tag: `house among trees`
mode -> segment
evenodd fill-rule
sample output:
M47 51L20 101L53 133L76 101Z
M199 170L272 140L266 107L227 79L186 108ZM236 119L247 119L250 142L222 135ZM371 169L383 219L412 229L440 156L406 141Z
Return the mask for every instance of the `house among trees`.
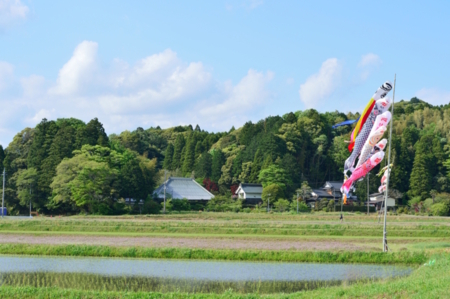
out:
M164 185L166 188L166 199L172 198L173 199L186 199L189 201L205 202L211 200L215 196L207 190L193 179L191 178L174 177L170 177L166 182L159 186L153 193L156 200L160 201L164 201Z
M376 207L376 210L379 211L383 208L384 210L385 193L377 193L369 195L370 202L369 200L369 206L372 206ZM395 206L395 199L389 196L387 199L387 205L388 209L390 208L394 208Z
M241 183L235 193L239 199L243 199L245 204L258 204L262 202L262 198L263 186L260 184Z
M314 206L315 202L320 201L324 199L328 201L334 199L337 204L342 197L342 193L341 193L340 189L343 183L339 181L326 181L323 187L316 189L312 189L311 196L310 198L306 200L306 203L311 206ZM347 200L350 202L354 202L358 200L356 195L349 194Z

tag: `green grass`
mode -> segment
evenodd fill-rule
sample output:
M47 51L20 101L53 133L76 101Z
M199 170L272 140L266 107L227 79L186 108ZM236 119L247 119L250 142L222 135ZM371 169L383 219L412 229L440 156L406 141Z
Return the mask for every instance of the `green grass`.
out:
M142 221L138 222L130 221L76 220L72 218L68 220L64 219L51 220L43 219L18 221L14 220L0 221L0 232L8 233L17 232L25 233L46 232L74 233L79 232L83 234L100 233L121 235L125 233L135 235L180 235L249 236L253 235L266 236L317 236L354 237L378 237L382 235L382 226L377 223L368 222L345 224L338 223L330 224L325 223L311 224L301 222L297 223L285 223L271 222L267 223L255 222L223 222L219 223L203 221ZM450 238L450 225L427 224L419 222L415 224L409 223L405 225L389 225L389 237L432 238Z
M217 299L228 298L232 299L283 298L287 299L296 298L433 298L449 298L450 294L448 290L450 283L450 257L447 253L432 257L436 259L436 264L432 266L422 266L411 274L410 276L386 281L380 281L368 283L358 283L350 285L345 285L289 294L284 294L280 293L271 295L245 294L240 294L229 290L221 294L193 294L177 292L163 293L133 292L121 291L122 292L77 290L57 288L47 288L0 286L0 298L22 298L26 299L31 298L51 299L56 298L83 298L87 299L94 298L104 299L109 298L138 299L136 298L170 298L203 299Z
M307 262L326 263L362 263L385 264L422 264L428 257L426 253L418 251L413 252L405 251L390 253L386 254L381 252L365 252L357 251L353 252L299 251L244 250L235 250L225 249L221 250L205 249L167 248L120 247L104 246L72 245L39 245L17 244L0 244L0 254L31 255L58 256L120 257L135 258L187 259L210 260L253 261Z

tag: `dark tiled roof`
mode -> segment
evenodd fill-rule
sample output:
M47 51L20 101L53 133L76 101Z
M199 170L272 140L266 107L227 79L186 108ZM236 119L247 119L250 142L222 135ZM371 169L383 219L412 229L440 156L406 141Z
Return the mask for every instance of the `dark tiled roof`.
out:
M338 191L342 187L343 183L342 181L327 181L324 186L323 188L325 189L329 189L334 188L334 190Z
M245 193L261 193L262 195L263 188L261 184L256 184L242 183L241 186Z
M170 177L166 182L166 194L170 194L171 197L177 199L181 199L185 198L189 200L208 200L213 199L214 195L208 191L194 180L190 178L186 178ZM162 199L164 195L164 183L153 192L157 195L157 197Z

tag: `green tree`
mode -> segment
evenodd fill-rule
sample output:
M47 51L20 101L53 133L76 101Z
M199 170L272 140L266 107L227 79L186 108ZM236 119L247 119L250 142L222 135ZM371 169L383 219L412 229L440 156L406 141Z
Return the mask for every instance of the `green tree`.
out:
M200 178L211 178L212 172L212 157L208 152L204 152L200 157L196 166L195 169L196 176Z
M172 166L173 166L174 147L171 143L169 143L166 149L165 154L163 165L163 168L167 170L173 170Z
M291 183L290 179L287 177L286 173L283 169L276 165L272 165L265 169L260 172L259 179L264 187L268 186L272 184L275 184L279 186L283 189L285 189L287 185L290 185Z
M91 145L99 145L105 147L109 147L109 140L107 135L102 124L97 118L93 118L86 126L86 127L78 131L76 136L77 142L77 147L81 149L81 146L86 144Z
M4 150L1 144L0 147L0 168L2 172L4 167L3 162L5 158L5 155Z
M184 154L184 158L182 166L182 171L184 175L191 173L194 169L195 163L195 153L196 139L194 134L191 134L186 144L186 149Z
M222 175L222 166L224 166L226 159L225 161L225 156L221 150L214 150L213 152L212 165L212 172L211 177L212 181L217 182L218 182Z
M433 136L425 135L419 141L416 145L416 154L414 160L413 168L411 173L410 184L410 191L408 192L410 197L414 197L419 196L424 200L429 197L429 192L432 187L432 181L434 174L437 170L435 157L432 152L430 152L429 148L433 141Z
M296 191L302 199L304 201L305 201L311 197L312 190L313 189L309 186L307 181L303 181L300 188L296 190Z
M118 176L118 171L109 167L105 162L88 161L87 163L83 165L83 168L69 185L74 203L79 207L91 213L107 214L111 214L114 200L118 198L119 183Z
M290 204L288 200L280 198L273 204L276 209L280 212L288 211L289 210Z
M278 185L276 184L272 184L263 188L262 196L263 204L264 205L266 205L268 200L269 199L272 203L276 201L280 198L283 198L284 196L284 192L282 188Z
M266 156L263 163L261 167L261 171L262 170L269 168L272 164L273 166L273 160L271 155L270 154ZM258 180L259 178L259 173L258 175Z
M261 170L262 165L264 161L264 156L261 150L259 149L258 149L255 154L254 159L252 164L251 175L250 174L249 182L253 183L257 183L259 179L258 177Z
M31 201L34 205L34 197L33 189L35 189L37 185L37 180L38 174L36 168L25 169L19 170L16 182L16 187L17 196L19 200L21 205L25 207L29 205Z
M246 162L242 164L242 171L239 176L239 178L238 178L240 182L246 183L250 182L250 179L252 171L252 162Z
M58 130L52 141L51 145L48 152L48 156L43 160L41 167L41 171L39 177L39 183L42 194L41 201L42 199L45 203L51 194L51 190L50 185L52 180L56 173L56 168L59 163L65 158L70 158L73 156L72 153L75 148L75 129L67 123L62 123L62 127Z
M195 158L198 158L205 149L204 149L202 141L198 140L195 146Z
M181 169L182 164L181 163L182 152L184 147L185 147L185 140L183 135L182 134L178 134L176 138L174 149L173 159L172 160L172 170Z

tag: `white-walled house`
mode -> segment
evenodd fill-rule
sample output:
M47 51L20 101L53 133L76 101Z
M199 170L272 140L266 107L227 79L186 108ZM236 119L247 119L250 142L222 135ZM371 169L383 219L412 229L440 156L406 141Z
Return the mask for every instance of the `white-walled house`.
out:
M244 200L246 204L257 204L261 202L262 200L262 194L263 188L261 184L257 184L241 183L235 193L236 196L237 194L237 198Z

